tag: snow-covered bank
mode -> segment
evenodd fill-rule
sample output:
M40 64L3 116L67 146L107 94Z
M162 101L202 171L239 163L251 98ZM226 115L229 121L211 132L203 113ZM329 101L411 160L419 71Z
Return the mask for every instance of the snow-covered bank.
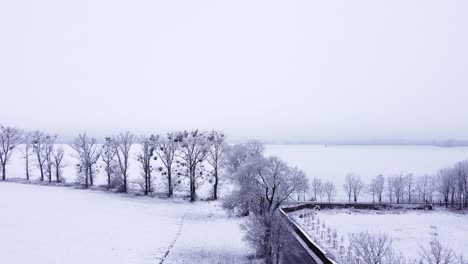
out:
M347 249L348 241L348 235L352 233L368 232L375 233L384 233L390 236L393 240L392 246L395 249L402 252L405 257L417 258L421 250L421 246L427 246L434 236L445 246L452 249L457 254L466 254L468 247L468 215L454 212L441 208L437 207L432 211L415 210L403 211L373 211L349 209L330 209L318 211L314 221L320 220L320 226L324 223L326 227L337 231L339 241L342 235ZM299 214L306 210L294 212L293 214L297 222L309 230L303 219L298 218ZM326 249L332 251L331 246L322 241L321 245ZM313 237L315 232L311 231Z
M228 218L224 212L220 210L216 204L203 202L190 204L185 201L155 199L143 197L133 197L94 191L0 182L0 202L1 214L0 237L0 254L2 263L77 263L158 263L173 243L179 230L181 230L180 236L175 243L173 249L184 248L184 251L201 252L232 252L231 258L242 259L248 252L239 235L231 236L239 231L238 220ZM178 253L170 252L167 258L176 259ZM182 217L187 214L183 227L180 226ZM213 217L215 224L209 224ZM197 232L202 235L195 235L191 232Z

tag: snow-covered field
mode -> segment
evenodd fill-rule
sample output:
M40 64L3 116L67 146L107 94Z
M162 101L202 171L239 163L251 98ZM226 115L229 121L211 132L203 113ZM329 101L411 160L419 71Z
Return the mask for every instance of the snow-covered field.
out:
M468 159L468 147L462 147L451 148L427 146L335 146L309 145L266 145L266 153L269 155L275 155L282 158L291 165L297 166L304 171L310 179L316 177L334 182L337 187L337 198L340 200L346 200L342 187L346 174L352 172L360 176L364 182L369 183L372 177L381 174L386 177L401 174L412 173L416 176L436 174L437 170L443 167L452 165L459 161Z
M342 235L345 240L345 245L348 245L348 234L361 232L382 233L389 235L393 240L392 246L406 257L413 258L417 258L421 250L421 246L427 247L431 239L435 236L444 245L452 249L458 254L466 254L468 250L468 215L450 211L437 207L432 211L422 211L418 210L404 211L374 211L347 209L334 209L317 211L316 219L323 223L332 230L336 230L339 240ZM304 211L297 211L292 214L297 222L313 235L315 234L305 225L303 220L298 218L299 213ZM333 251L329 245L322 240L320 243L326 250Z
M225 259L232 263L244 260L249 250L242 240L238 219L228 218L222 209L216 203L200 202L191 204L184 200L151 198L61 187L30 185L16 183L0 182L0 263L18 264L23 263L74 263L78 264L107 263L159 263L170 248L165 263L219 263L218 259Z

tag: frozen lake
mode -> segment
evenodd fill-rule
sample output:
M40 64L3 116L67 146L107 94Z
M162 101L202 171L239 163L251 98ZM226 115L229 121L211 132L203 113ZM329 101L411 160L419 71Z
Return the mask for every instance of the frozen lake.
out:
M428 146L336 146L310 145L266 145L266 153L269 155L275 155L281 157L291 165L297 166L306 172L309 178L317 177L323 179L332 181L336 184L339 198L344 198L344 194L342 190L342 186L346 174L351 172L362 177L364 182L368 183L372 177L381 174L385 176L390 176L402 173L412 173L416 176L427 174L435 174L439 168L452 165L458 161L468 159L468 147L449 148Z

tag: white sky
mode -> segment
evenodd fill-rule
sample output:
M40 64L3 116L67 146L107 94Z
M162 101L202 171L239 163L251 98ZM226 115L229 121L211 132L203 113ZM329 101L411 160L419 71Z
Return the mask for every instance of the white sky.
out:
M419 0L365 1L338 0L334 1L262 1L242 0L230 1L80 0L72 1L0 0L0 123L56 132L66 137L84 130L99 136L127 129L139 133L152 133L184 128L222 129L233 139L257 138L268 140L327 140L381 138L427 139L440 138L468 138L468 1Z

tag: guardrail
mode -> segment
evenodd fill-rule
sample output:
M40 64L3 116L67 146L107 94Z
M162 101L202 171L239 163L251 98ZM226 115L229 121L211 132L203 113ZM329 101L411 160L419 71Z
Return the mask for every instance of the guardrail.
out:
M380 203L358 202L334 202L330 203L326 202L314 202L310 201L304 202L296 202L290 201L284 203L285 205L283 208L287 213L307 208L312 209L318 206L323 209L339 209L350 208L372 210L398 209L405 208L405 209L426 210L433 210L433 203L390 203L386 202Z
M293 219L291 219L285 210L281 207L280 212L286 221L288 226L288 228L293 236L299 243L303 248L304 250L316 264L339 264L333 260L328 256L326 251L314 242L313 242L312 238L308 235L306 231L301 228Z

